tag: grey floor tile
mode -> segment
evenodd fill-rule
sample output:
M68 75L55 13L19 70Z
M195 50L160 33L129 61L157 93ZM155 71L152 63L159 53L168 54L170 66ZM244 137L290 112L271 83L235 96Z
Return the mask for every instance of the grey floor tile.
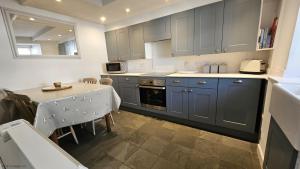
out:
M186 165L186 169L219 169L219 162L220 160L216 157L206 157L208 156L201 154L203 153L195 152L197 153L193 153L190 158Z
M141 148L150 152L156 155L160 155L165 149L165 147L170 143L162 139L158 138L154 136L152 137L151 137L143 144Z
M172 162L169 161L162 158L159 158L159 159L151 169L185 169L183 168L182 167L177 165L176 163Z
M154 165L158 158L159 157L146 151L142 149L140 149L132 155L125 163L127 165L131 168L134 169L151 169L153 165Z
M206 140L217 143L221 143L222 137L222 135L217 134L205 131L201 131L201 132L199 137Z
M201 153L207 157L219 157L219 147L220 145L214 142L209 141L204 139L198 138L196 141L195 145L194 150L199 152L200 153Z
M172 144L167 145L167 146L164 151L160 156L161 157L171 162L178 164L179 166L184 168L189 159L191 154L192 154L192 150L176 144L170 143Z
M122 142L117 145L107 152L108 154L109 155L114 158L122 162L124 162L128 159L129 159L130 156L138 150L138 147L128 142L124 142L126 141Z
M176 132L175 136L173 137L172 142L188 148L193 149L195 145L197 139L199 139L195 136L186 134L187 133Z
M119 169L122 164L121 162L107 155L108 156L102 157L104 158L99 159L96 161L94 163L90 169Z
M139 131L137 131L133 133L128 139L129 142L139 147L147 141L150 136L149 135Z
M222 139L222 144L232 147L240 149L251 152L255 152L256 153L257 146L256 144L244 141L229 137L225 136L223 136Z

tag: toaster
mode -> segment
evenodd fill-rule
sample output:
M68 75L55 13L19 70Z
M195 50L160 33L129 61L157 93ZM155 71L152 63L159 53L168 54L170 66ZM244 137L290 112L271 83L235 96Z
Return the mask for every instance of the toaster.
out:
M267 64L262 60L245 60L241 62L240 71L240 73L251 74L262 74L266 73L266 68Z

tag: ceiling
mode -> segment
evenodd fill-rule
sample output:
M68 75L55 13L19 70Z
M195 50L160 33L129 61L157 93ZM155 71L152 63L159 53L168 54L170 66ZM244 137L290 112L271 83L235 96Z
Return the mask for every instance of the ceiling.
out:
M70 16L90 21L107 25L117 22L130 17L141 15L146 12L148 12L156 10L166 6L175 4L181 2L181 3L185 1L187 2L190 0L61 0L61 2L56 2L56 0L19 0L20 4L38 8ZM107 17L105 22L101 22L100 18L103 16ZM126 14L125 9L130 7L130 12Z

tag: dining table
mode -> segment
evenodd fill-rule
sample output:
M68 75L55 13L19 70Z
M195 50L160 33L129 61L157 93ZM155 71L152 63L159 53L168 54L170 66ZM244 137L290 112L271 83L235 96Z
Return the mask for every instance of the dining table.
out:
M109 132L111 131L110 114L112 111L117 112L120 106L121 100L120 98L112 86L107 85L80 83L74 83L66 84L73 87L64 90L47 92L42 91L42 87L18 91L14 92L18 94L26 95L31 98L31 100L38 103L37 110L33 126L40 132L44 135L51 138L54 142L58 143L58 136L55 130L62 128L79 124L87 123L100 118L105 118L107 130Z

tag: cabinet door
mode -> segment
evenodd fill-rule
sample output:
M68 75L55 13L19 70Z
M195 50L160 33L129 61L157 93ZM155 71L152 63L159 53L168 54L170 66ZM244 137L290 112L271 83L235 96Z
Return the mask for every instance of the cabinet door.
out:
M167 111L168 115L185 119L188 119L188 96L187 89L183 87L175 87L167 86Z
M189 120L192 121L201 122L211 124L215 124L215 119L217 103L217 89L206 89L192 88L188 90L189 92Z
M266 149L264 161L264 169L294 169L297 157L297 152L293 147L286 136L284 134L273 118L271 118Z
M139 94L139 90L136 84L132 83L119 83L119 87L121 100L121 104L125 106L139 106L140 104Z
M222 48L222 42L223 20L223 14L224 2L219 2L217 3L201 7L195 9L195 31L194 46L194 50L195 54L199 55L204 54L220 53Z
M260 16L261 0L225 0L224 17L223 48L223 52L230 52L251 51L255 51L257 42L258 27Z
M256 118L257 118L259 102L260 100L261 80L255 79L219 79L218 95L217 116L216 120L216 124L220 126L237 130L253 133L255 132Z
M145 58L145 49L144 40L143 29L143 25L141 24L137 24L139 25L130 26L129 29L130 47L130 52L131 54L130 59L132 60L137 59L141 59Z
M130 52L129 35L128 28L126 27L127 28L123 28L116 31L117 44L118 54L118 60L129 60L130 58Z
M172 51L172 56L176 56L193 55L194 39L194 9L192 10L186 11L172 15L171 18L171 31L172 37L171 41Z
M165 17L149 21L145 23L144 24L144 36L145 42L153 42L162 40L171 39L171 18L172 17L169 16Z
M110 32L105 32L106 44L107 52L108 56L108 60L110 61L114 61L118 60L118 53L117 44L116 31L108 31Z

